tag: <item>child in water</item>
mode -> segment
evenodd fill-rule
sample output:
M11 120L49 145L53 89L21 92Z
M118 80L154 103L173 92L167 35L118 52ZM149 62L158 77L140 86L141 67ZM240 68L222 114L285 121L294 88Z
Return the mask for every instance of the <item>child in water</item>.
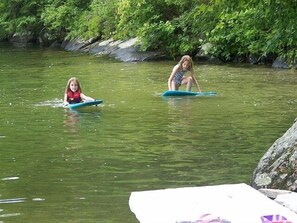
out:
M186 55L181 58L181 59L178 64L174 66L171 74L168 80L168 89L171 90L178 90L179 88L182 84L186 84L186 89L187 91L191 91L192 84L194 83L200 93L201 91L201 90L197 80L194 75L193 66L193 62L191 57L187 55ZM189 71L191 75L187 76L184 76L187 71Z
M73 77L69 79L66 86L64 96L64 101L63 105L66 106L69 104L82 102L83 101L94 101L94 99L83 94L81 89L80 84L77 78Z

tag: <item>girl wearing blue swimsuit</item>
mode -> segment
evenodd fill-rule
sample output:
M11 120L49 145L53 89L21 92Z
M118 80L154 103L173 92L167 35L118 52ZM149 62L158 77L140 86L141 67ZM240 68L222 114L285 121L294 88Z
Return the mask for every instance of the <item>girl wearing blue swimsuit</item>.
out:
M192 58L190 56L186 55L181 58L181 59L177 65L175 65L170 76L168 80L168 89L171 90L178 90L181 85L184 84L186 85L186 89L187 91L191 91L192 84L194 83L200 93L201 91L201 90L197 80L194 75ZM189 76L185 76L185 75L188 70L191 74Z

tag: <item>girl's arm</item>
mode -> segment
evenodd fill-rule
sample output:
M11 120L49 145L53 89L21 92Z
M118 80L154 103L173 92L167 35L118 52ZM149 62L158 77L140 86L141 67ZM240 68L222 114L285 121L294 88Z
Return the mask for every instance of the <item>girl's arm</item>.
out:
M175 65L168 80L168 90L172 90L172 83L173 79L176 74L176 72L177 72L179 67L177 66L179 65Z
M193 68L190 72L191 72L191 75L193 79L193 81L199 92L201 92L201 90L198 82L194 74Z
M86 94L81 93L80 96L83 101L94 101L94 99L90 97L85 95Z
M63 105L66 106L69 104L67 100L67 94L65 92L64 96Z

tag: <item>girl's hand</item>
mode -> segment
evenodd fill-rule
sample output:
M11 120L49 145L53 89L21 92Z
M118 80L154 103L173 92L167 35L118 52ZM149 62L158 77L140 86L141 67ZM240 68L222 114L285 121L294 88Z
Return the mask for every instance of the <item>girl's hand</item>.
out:
M68 102L64 102L63 105L63 107L66 107L70 104Z

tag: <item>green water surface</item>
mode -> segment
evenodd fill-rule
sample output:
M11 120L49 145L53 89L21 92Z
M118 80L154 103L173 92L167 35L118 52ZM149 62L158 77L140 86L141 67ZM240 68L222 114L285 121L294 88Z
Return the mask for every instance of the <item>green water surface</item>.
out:
M42 222L91 223L95 222L110 223L120 222L133 223L138 222L128 205L130 193L136 191L170 188L235 183L250 183L252 173L261 157L276 139L280 137L292 124L296 116L297 102L297 72L290 70L277 70L262 66L240 65L211 65L195 63L195 72L203 91L216 91L219 95L212 97L162 98L161 93L167 89L167 79L175 62L171 61L130 63L124 63L108 58L99 58L89 55L47 49L14 47L6 44L0 44L0 211L0 222ZM71 111L61 107L64 89L67 81L72 75L79 78L84 93L91 97L104 100L104 104L98 107L81 111Z

